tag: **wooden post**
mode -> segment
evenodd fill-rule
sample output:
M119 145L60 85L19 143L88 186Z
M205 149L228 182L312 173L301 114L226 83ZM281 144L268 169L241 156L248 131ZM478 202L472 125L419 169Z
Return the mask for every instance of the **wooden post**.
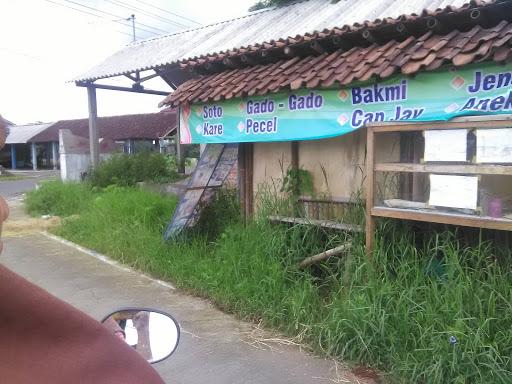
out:
M292 141L291 144L291 165L292 169L296 170L299 169L299 142L295 141Z
M366 252L369 258L373 249L373 245L375 226L374 218L371 213L374 203L374 134L373 130L370 126L367 130L367 146L366 173L367 171L366 180Z
M17 159L16 152L16 148L15 144L11 144L11 169L15 170L17 165L16 163Z
M413 162L414 154L414 140L415 132L406 132L402 133L399 133L400 147L400 163L409 163ZM412 200L413 178L413 174L409 173L400 173L399 178L400 182L399 191L400 198L406 200Z
M254 211L253 198L254 191L253 186L253 156L254 148L253 143L246 143L245 146L246 147L245 152L245 195L246 195L245 199L246 203L245 207L246 211L246 218L249 219L253 216Z
M245 143L238 143L238 181L239 197L241 213L242 218L246 221L246 195L245 191L246 185L246 162L245 147Z
M36 143L32 142L34 143L31 143L31 154L32 164L33 170L37 170L37 158Z
M177 128L176 130L176 134L175 139L177 164L178 172L184 174L185 172L183 153L183 148L181 144L181 136L180 132L181 118L181 106L178 111L178 119L179 123Z
M94 168L98 166L99 162L99 143L98 139L97 116L97 109L96 90L92 84L87 86L88 99L89 119L89 138L90 146L91 166Z

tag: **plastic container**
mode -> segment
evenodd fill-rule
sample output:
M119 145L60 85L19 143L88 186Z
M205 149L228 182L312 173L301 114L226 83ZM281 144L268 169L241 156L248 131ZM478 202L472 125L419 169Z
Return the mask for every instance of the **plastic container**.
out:
M493 198L489 200L488 211L488 215L491 217L495 218L499 218L503 217L503 207L502 200L499 198Z

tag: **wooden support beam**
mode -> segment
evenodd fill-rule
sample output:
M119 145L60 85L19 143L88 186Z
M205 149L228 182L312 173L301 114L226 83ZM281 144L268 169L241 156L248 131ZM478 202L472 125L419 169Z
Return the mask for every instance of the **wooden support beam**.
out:
M183 147L181 143L181 136L179 124L176 130L175 142L176 148L177 167L178 173L184 174L185 172ZM178 113L178 121L181 122L181 108L180 106Z
M238 184L240 207L241 215L244 220L246 220L246 193L245 191L246 187L246 181L245 183L246 175L246 162L245 147L245 143L238 143Z
M299 268L303 269L304 268L309 266L313 264L327 259L333 256L340 255L344 253L350 249L352 245L349 241L348 243L342 245L315 255L306 258L299 263Z
M502 175L512 175L512 165L460 164L437 164L415 163L377 163L374 167L374 171L389 172L425 173L457 174L469 174Z
M402 132L411 131L422 131L426 129L430 130L449 129L485 129L506 128L510 127L512 120L512 115L501 115L493 116L491 121L488 116L470 116L453 119L447 122L418 122L414 123L406 122L398 122L394 121L386 122L370 123L366 126L372 129L373 133L388 132L394 132L398 131Z
M246 159L246 175L245 179L246 183L245 187L246 199L246 217L249 219L253 217L254 211L254 191L253 182L254 148L254 143L245 143L246 149L245 153Z
M135 82L140 84L141 83L149 80L153 78L161 76L157 73L153 73L155 74L148 75L143 77L141 77L136 81Z
M365 225L366 239L366 253L369 258L373 249L374 234L375 228L375 222L370 209L374 206L374 156L375 152L374 147L374 130L371 128L367 128L367 145L366 168L366 221Z
M132 87L125 87L102 84L84 83L77 82L76 85L78 86L95 89L100 89L120 91L149 94L157 95L161 96L165 96L169 95L170 91L160 91L149 89L145 89L142 85L138 84L133 84Z
M310 225L350 232L363 232L363 229L359 225L344 223L337 222L329 220L309 219L294 217L290 217L274 215L267 218L272 222L277 223L281 222L286 223L304 225Z
M297 141L292 141L291 144L291 166L293 170L298 170L299 168L299 142Z
M455 213L425 211L421 211L406 209L383 207L378 206L371 209L371 214L375 216L392 218L406 220L429 222L462 226L512 231L512 220L501 218L496 218Z

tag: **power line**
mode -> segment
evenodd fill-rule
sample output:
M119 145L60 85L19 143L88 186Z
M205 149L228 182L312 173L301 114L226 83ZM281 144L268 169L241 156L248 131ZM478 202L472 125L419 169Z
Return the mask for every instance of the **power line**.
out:
M121 18L120 16L112 13L101 10L97 8L92 7L70 0L62 0L91 10L92 10L96 12L102 13L118 19ZM142 23L139 23L139 25L159 31L162 33L168 33L168 31L163 30L159 28L150 26ZM159 34L157 33L140 27L136 27L140 30L157 35ZM114 21L118 23L126 26L126 24L125 24L120 21Z
M154 8L172 15L181 18L199 25L203 25L202 24L196 21L186 17L167 10L159 7L147 2L142 0L138 0L138 2L149 6Z
M127 3L121 1L115 0L106 0L106 1L116 5L116 6L127 9L131 11L137 11L145 15L154 19L162 21L169 24L174 24L172 25L184 28L188 28L191 26L189 25L182 24L173 20L160 16L154 13L149 12L143 9Z
M20 51L14 50L8 48L2 47L0 47L0 51L8 52L8 53L16 55L25 57L30 59L33 60L41 61L42 59L41 57L30 55L26 53Z
M100 18L105 19L109 21L113 21L115 22L117 20L110 20L106 18L103 16L99 15L83 10L79 9L60 3L50 0L44 0L44 1L57 5L86 14ZM113 30L116 32L132 37L132 34L117 30ZM125 26L127 25L123 24L121 24ZM119 20L123 20L125 19L121 19Z

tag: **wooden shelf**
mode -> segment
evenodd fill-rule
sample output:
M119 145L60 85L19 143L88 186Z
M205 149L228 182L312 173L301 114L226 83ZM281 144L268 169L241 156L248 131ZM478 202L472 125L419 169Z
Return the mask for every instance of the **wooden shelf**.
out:
M405 132L431 130L456 129L483 129L506 128L512 127L512 115L508 114L507 115L487 116L478 116L453 119L449 121L415 122L399 122L395 121L385 122L376 122L367 124L366 127L371 129L373 133L390 132Z
M366 191L366 222L365 226L366 240L366 249L369 256L372 254L376 217L385 217L406 220L421 221L463 226L512 231L512 220L501 218L496 218L444 212L440 211L430 211L374 206L376 171L385 172L434 173L445 174L480 175L512 175L512 165L501 165L462 163L457 164L451 163L375 163L375 157L377 141L376 137L382 133L393 132L403 133L416 131L454 129L495 129L512 127L512 115L503 115L501 116L488 116L466 117L449 121L435 122L380 122L367 124L367 128ZM413 154L406 157L410 160L418 155L413 147ZM414 195L414 177L412 183L412 192ZM406 179L404 185L411 189Z
M358 225L342 223L328 220L323 220L302 218L292 217L279 216L269 216L269 220L272 222L282 222L295 224L320 226L320 227L336 229L351 232L362 232L364 231L362 227Z
M371 209L371 214L372 216L393 218L407 220L422 221L463 226L512 231L512 220L482 216L478 216L441 212L429 212L416 210L402 209L376 206Z
M474 174L497 175L508 175L512 176L512 165L497 165L475 164L441 164L397 163L377 163L373 166L375 171L390 172L405 172L428 173L460 174Z

